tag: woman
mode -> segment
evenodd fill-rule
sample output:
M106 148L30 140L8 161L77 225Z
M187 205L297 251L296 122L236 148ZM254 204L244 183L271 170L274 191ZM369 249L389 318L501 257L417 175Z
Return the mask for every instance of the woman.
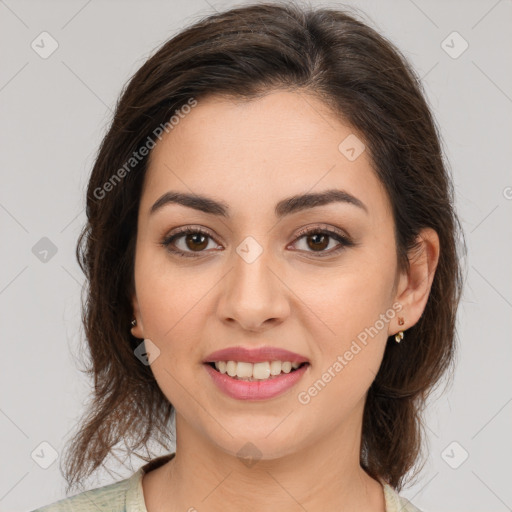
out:
M132 454L154 439L168 450L175 417L176 449L171 454L151 460L126 480L84 492L38 510L186 511L277 510L413 511L418 509L399 494L407 475L419 465L422 436L421 411L428 395L453 362L456 312L462 285L457 243L460 226L453 208L452 184L443 161L437 130L415 74L396 48L365 24L338 10L263 3L236 8L201 20L164 44L134 75L121 97L93 169L87 192L87 223L78 242L77 256L90 285L83 319L95 383L94 401L69 449L66 470L69 491L98 468L121 440Z

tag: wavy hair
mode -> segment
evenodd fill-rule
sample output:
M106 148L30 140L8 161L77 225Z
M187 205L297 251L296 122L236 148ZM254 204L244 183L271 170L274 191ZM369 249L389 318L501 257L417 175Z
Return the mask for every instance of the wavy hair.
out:
M399 344L389 337L380 369L368 391L363 417L360 464L370 476L384 480L400 491L405 478L424 453L422 414L428 396L453 364L456 342L456 314L463 284L458 241L465 247L462 230L453 206L453 185L443 157L439 132L424 95L420 80L399 50L354 13L336 9L267 2L258 2L201 18L164 43L133 75L121 93L110 125L98 151L87 188L86 211L87 221L77 241L76 256L86 278L85 299L82 295L82 316L89 362L86 373L94 377L94 393L76 433L67 446L65 474L69 491L101 466L119 443L144 460L149 461L148 441L155 440L168 450L173 406L162 393L150 369L133 355L140 341L129 332L132 315L131 297L134 290L134 257L140 196L149 156L138 152L177 111L193 98L197 101L214 94L250 100L276 90L297 91L315 95L351 126L364 141L374 170L390 198L395 226L397 262L401 270L409 268L408 252L415 247L420 230L428 226L437 232L440 242L440 256L426 307L419 321L407 331L407 340ZM145 448L147 457L137 453Z

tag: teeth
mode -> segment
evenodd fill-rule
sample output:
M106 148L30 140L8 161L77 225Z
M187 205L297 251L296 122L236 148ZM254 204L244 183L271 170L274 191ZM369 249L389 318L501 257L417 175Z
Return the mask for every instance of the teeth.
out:
M242 378L248 378L253 376L253 365L250 363L242 362L238 362L236 368L236 376Z
M281 361L272 361L270 364L270 371L271 375L279 375L281 372Z
M297 369L301 363L291 362L287 361L283 362L279 361L263 362L254 363L230 361L219 361L214 363L216 368L221 373L227 373L230 377L234 377L245 380L264 380L280 374L281 372L288 373L293 369Z
M283 372L288 373L291 371L292 367L292 363L290 362L282 362L282 370Z
M244 363L242 364L248 364L249 368L248 375L246 376L256 379L261 380L266 379L270 377L270 364L267 362L260 362L252 364ZM238 372L237 370L237 375L240 376ZM239 365L242 363L238 363Z
M234 361L228 361L226 365L226 369L227 373L230 377L232 377L236 376L237 372L237 363Z

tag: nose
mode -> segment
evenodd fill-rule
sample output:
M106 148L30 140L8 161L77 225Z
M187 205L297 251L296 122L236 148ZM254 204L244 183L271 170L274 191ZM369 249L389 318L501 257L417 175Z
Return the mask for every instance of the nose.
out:
M272 259L268 250L264 250L255 260L245 259L237 253L233 253L233 267L226 277L221 288L222 295L219 302L218 311L221 319L225 322L238 324L243 329L247 331L259 332L281 324L289 314L290 310L288 296L289 290L284 281L276 261Z

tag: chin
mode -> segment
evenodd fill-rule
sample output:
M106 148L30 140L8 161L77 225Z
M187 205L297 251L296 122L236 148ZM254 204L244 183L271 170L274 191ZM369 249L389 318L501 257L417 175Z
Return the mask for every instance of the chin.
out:
M214 443L224 452L228 455L244 460L251 461L265 460L269 461L279 459L293 454L298 450L297 437L290 434L289 427L282 430L282 435L277 434L276 422L270 422L262 426L261 430L251 428L251 433L247 433L247 429L239 431L233 429L229 430L233 437L226 434L223 440L215 440Z

